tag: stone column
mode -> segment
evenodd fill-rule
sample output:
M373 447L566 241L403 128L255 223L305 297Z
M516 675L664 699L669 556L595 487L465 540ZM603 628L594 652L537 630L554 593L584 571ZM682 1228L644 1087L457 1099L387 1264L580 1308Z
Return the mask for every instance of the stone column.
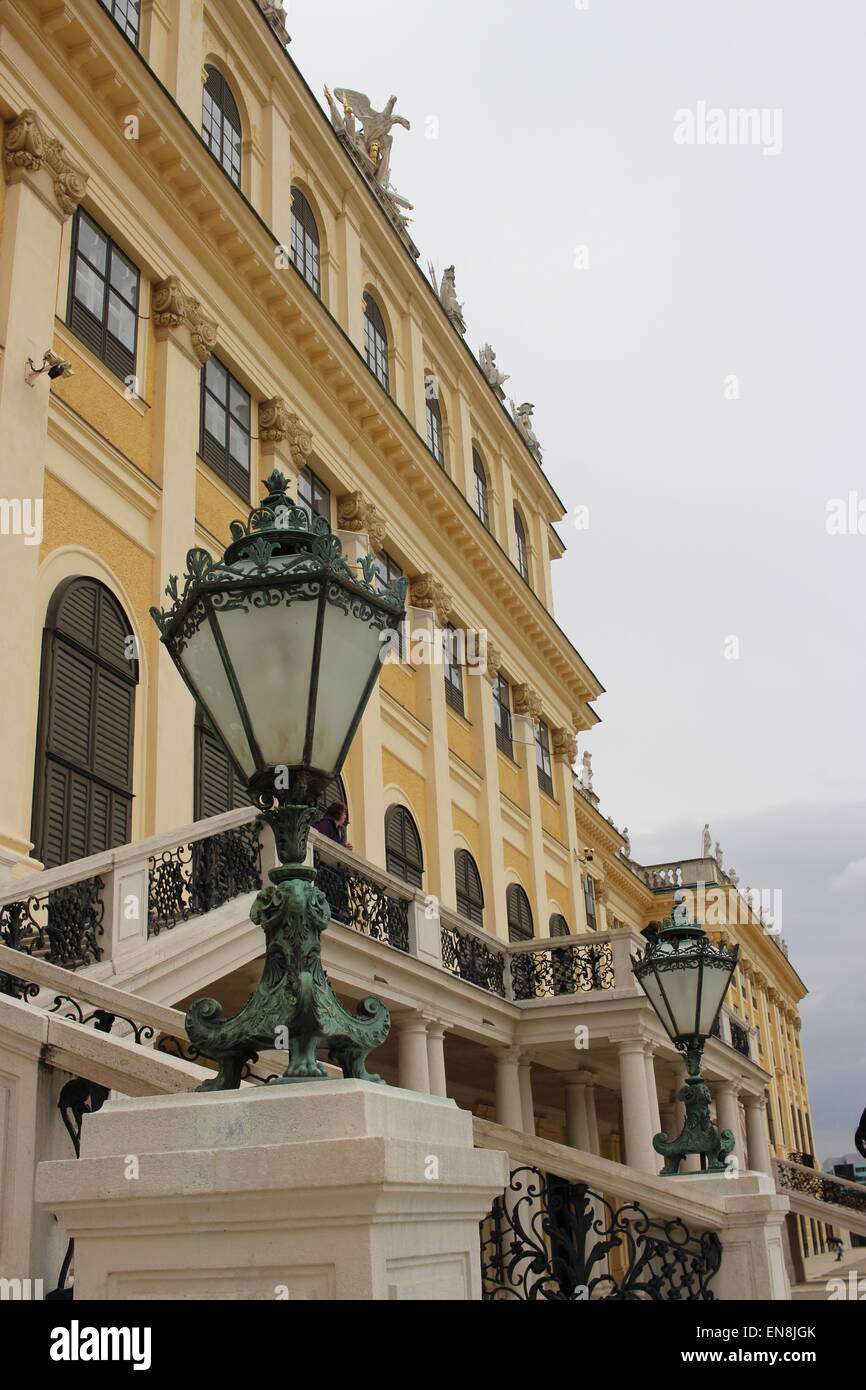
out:
M174 275L153 286L152 313L155 335L153 456L162 463L160 510L156 519L154 603L165 605L163 589L169 574L184 575L187 551L195 544L195 531L200 374L216 343L217 327ZM147 775L153 834L193 821L194 744L194 704L162 643L156 643L156 673L148 706L148 762Z
M519 1073L520 1049L513 1047L503 1047L495 1050L495 1069L496 1123L519 1132L523 1130L523 1112Z
M742 1099L745 1115L745 1122L750 1169L766 1173L772 1175L772 1162L770 1152L766 1113L766 1097L744 1092Z
M564 813L562 818L570 865L568 876L569 904L569 921L572 931L579 932L585 919L585 915L577 856L581 851L574 811L573 765L577 755L577 736L570 727L554 727L551 731L555 795L560 802Z
M529 1059L521 1061L519 1069L519 1080L521 1097L522 1127L525 1133L535 1135L535 1123L531 1073L532 1069Z
M585 1074L580 1072L565 1075L566 1142L569 1146L582 1151L591 1152L591 1140L587 1104Z
M648 1093L644 1046L644 1040L640 1038L632 1038L618 1042L626 1163L645 1172L657 1173L657 1156L652 1146L653 1128Z
M456 894L447 720L441 633L450 613L452 601L442 585L431 573L412 578L409 591L410 619L413 630L425 632L424 645L428 660L417 669L416 678L419 701L419 717L430 729L429 744L425 754L427 830L425 849L428 887L449 909L456 910Z
M736 1143L734 1151L739 1163L744 1166L744 1154L739 1120L738 1089L736 1082L726 1080L714 1083L713 1090L716 1107L717 1124L720 1130L729 1129L733 1131Z
M14 574L14 599L3 606L3 659L0 663L0 705L4 712L3 800L0 815L0 845L25 874L41 866L32 859L30 837L42 631L46 614L39 608L37 577L44 520L44 479L52 382L46 372L27 384L28 358L41 368L44 353L52 348L63 225L85 193L87 180L32 111L26 111L4 123L5 202L0 250L0 406L0 492L7 510L0 545L7 580Z
M337 304L330 305L343 328L360 353L364 357L363 301L364 287L361 254L361 233L352 213L344 200L342 212L337 218L334 254L334 285L332 291Z
M168 38L167 66L169 78L167 85L176 101L197 131L201 130L203 73L205 58L203 0L184 0L175 7L175 20Z
M588 1084L585 1090L586 1107L589 1136L589 1152L600 1156L600 1141L598 1125L596 1102L596 1085Z
M653 1137L662 1130L659 1106L654 1062L655 1044L648 1043L645 1050L645 1061L648 1101L649 1101L650 1117ZM656 1155L656 1171L660 1170L664 1162L661 1155Z
M430 1083L427 1042L427 1021L419 1014L394 1015L393 1021L398 1035L398 1065L399 1087L406 1089L429 1094Z
M527 884L538 936L548 936L547 895L545 861L535 743L535 722L543 715L540 696L527 685L517 684L512 689L512 707L515 715L522 716L527 730L526 737L533 740L523 744L521 761L530 819L530 862L531 886Z
M444 1050L445 1027L440 1021L430 1021L427 1026L427 1044L429 1083L430 1094L442 1096L447 1095L447 1083Z

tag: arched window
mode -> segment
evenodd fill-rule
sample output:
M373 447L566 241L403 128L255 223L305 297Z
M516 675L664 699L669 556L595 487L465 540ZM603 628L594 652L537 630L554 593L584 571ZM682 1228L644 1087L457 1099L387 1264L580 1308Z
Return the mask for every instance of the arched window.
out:
M507 920L509 940L513 942L531 940L534 935L533 919L529 901L524 889L519 885L513 884L508 887L506 896L507 912Z
M403 807L396 805L389 808L385 817L386 869L391 873L419 889L422 885L423 871L423 857L420 836L411 814Z
M123 844L130 839L134 710L138 668L134 638L122 607L108 589L95 579L80 577L64 581L55 592L48 609L43 638L39 722L32 835L37 855L48 868Z
M460 914L469 921L481 926L483 922L484 899L480 875L475 860L468 851L462 849L455 852L455 870L457 909Z
M566 920L562 914L555 913L551 915L549 925L549 935L552 937L570 936L570 931Z
M488 485L484 463L477 449L473 447L472 454L475 493L473 506L475 511L486 528L490 530L488 498Z
M228 83L219 71L211 65L205 65L207 76L203 91L202 136L212 155L224 168L235 185L241 187L241 153L242 131L239 109Z
M369 293L364 293L364 328L366 363L385 390L389 392L388 346L387 333L383 317L378 305Z
M323 815L329 806L336 802L340 802L348 808L348 800L347 795L342 777L338 776L329 781L316 800L321 808ZM350 822L347 817L346 826Z
M251 804L251 797L244 780L240 777L221 742L209 725L202 710L198 706L195 717L194 734L195 759L194 766L194 820L203 819Z
M425 377L426 422L428 447L439 465L444 468L445 464L442 428L442 420L441 409L438 397L438 384L434 375L428 373Z
M292 198L291 233L291 254L292 262L316 295L320 296L320 241L317 223L310 204L301 190L293 186L291 190Z
M517 567L523 579L529 584L530 578L526 533L523 522L519 512L514 508L514 520L517 554Z

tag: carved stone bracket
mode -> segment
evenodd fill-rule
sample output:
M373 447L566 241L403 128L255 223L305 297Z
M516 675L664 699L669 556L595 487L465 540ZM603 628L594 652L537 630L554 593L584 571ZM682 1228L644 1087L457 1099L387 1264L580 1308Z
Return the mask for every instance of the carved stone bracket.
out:
M300 471L306 464L312 449L312 437L296 413L292 412L283 398L275 397L259 403L258 412L259 438L264 443L281 443L287 440L294 465Z
M411 579L410 587L409 603L413 606L433 612L438 626L444 626L447 622L453 606L453 600L442 584L433 574L428 572Z
M38 116L33 110L27 109L6 122L4 138L4 171L7 182L14 183L27 172L34 173L45 167L52 177L55 196L63 216L71 216L86 193L88 176L70 161L64 148L58 140L47 133Z
M502 665L503 660L501 651L488 643L487 648L487 676L490 681L494 681L498 675Z
M387 525L385 519L378 511L374 503L370 502L361 491L355 491L338 497L338 527L351 532L366 533L369 537L371 547L375 552L381 549L385 539Z
M555 728L552 732L554 758L558 761L570 766L574 763L577 755L577 737L569 728Z
M540 696L529 686L525 684L513 686L513 709L515 714L527 716L535 723L540 717L542 710L542 704Z
M205 315L199 302L185 292L178 277L170 276L153 286L152 316L157 337L163 337L169 331L185 323L189 330L193 352L200 362L207 363L216 344L218 329L217 323Z
M283 4L273 3L268 0L257 0L258 6L276 35L284 45L288 45L290 38L286 26L286 12Z

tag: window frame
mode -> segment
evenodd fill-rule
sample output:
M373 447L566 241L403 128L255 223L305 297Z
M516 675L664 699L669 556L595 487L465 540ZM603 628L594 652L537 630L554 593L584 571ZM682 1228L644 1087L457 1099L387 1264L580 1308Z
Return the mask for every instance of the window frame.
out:
M235 187L242 190L243 157L243 124L238 103L231 85L220 69L211 63L205 63L204 68L207 75L202 91L201 137L212 158L218 163ZM214 120L213 113L205 106L208 99L218 115L218 122ZM205 122L206 116L217 129L213 131L206 129ZM226 140L228 130L237 136L236 142ZM219 153L214 147L214 137L217 133L219 138ZM229 162L226 162L227 143L229 147ZM212 77L217 79L211 88Z
M252 473L252 396L220 357L213 353L202 366L200 377L200 426L199 449L200 456L210 469L249 505ZM225 416L225 442L221 443L207 427L207 399L212 400ZM246 470L231 451L232 422L245 434L247 443L247 459ZM208 372L213 362L226 374L226 397L224 403L208 384ZM232 407L232 386L243 394L247 403L248 420L246 424L235 413ZM241 486L241 474L246 474Z
M535 744L537 777L539 788L552 798L554 794L549 727L543 719L539 719L535 726Z
M472 445L472 458L474 482L474 496L473 509L485 528L492 533L492 528L490 524L489 485L486 469L482 455L475 445Z
M571 936L571 932L567 921L563 914L556 912L550 915L549 924L549 937L556 938Z
M514 522L517 556L517 564L518 572L527 584L531 584L531 574L530 570L528 546L525 527L520 513L515 505L514 510Z
M390 379L389 344L387 328L381 308L371 293L365 289L363 298L364 308L364 344L365 358L368 368L386 392L390 395Z
M295 268L316 296L321 299L321 240L317 219L308 198L297 185L292 185L290 190L291 198L291 235L290 258ZM296 211L296 200L299 206Z
M384 548L373 555L376 575L383 586L391 584L395 578L404 577L404 570ZM408 663L408 643L407 624L408 620L404 617L398 629L398 649L401 662Z
M125 383L135 377L138 357L138 323L141 288L141 271L130 258L91 214L78 206L73 221L67 295L66 326L112 373ZM101 284L103 295L101 318L97 316L85 301L75 293L80 261ZM134 345L131 350L109 328L112 295L119 300L132 317ZM101 270L80 247L80 232L83 221L105 242L105 269ZM130 300L111 282L115 256L135 276L134 301Z
M307 513L311 521L316 517L322 517L327 521L330 529L331 511L331 490L313 469L310 465L306 465L299 471L296 488L296 501ZM310 498L304 497L301 492L301 485L302 481L310 486Z
M453 710L465 718L465 690L462 664L454 660L454 641L448 634L457 634L453 624L447 623L442 630L443 662L443 675L446 704Z
M593 931L598 931L598 921L596 911L596 903L594 879L591 874L585 873L583 877L583 894L586 919L588 928Z
M530 901L522 885L515 883L507 885L506 894L506 914L509 942L521 942L534 939L535 935L534 921ZM520 921L522 916L528 917L528 932L526 921ZM517 911L512 907L517 903Z
M424 864L423 859L423 844L416 822L410 811L400 803L393 803L385 812L385 855L387 872L411 886L421 889L423 885ZM389 832L391 821L399 815L403 828L410 827L417 844L418 858L416 863L401 850L395 850L389 844ZM402 837L405 848L406 838L405 832ZM400 872L400 867L410 872Z
M514 761L514 749L512 717L510 702L510 685L501 672L497 672L492 685L492 692L494 703L495 737L497 748Z
M425 374L425 418L428 449L441 468L445 469L445 458L442 414L438 391L438 382L434 373L429 372ZM428 383L433 383L433 389L432 394L428 389Z
M141 18L139 0L99 0L111 19L124 35L137 49L140 34ZM129 13L135 14L135 24L130 26Z
M455 851L455 877L457 912L467 921L479 927L483 926L484 904L483 885L477 863L470 851L460 848ZM465 881L466 889L464 893L459 886L461 880L461 865L465 865L465 872L462 876ZM477 893L472 892L477 886Z

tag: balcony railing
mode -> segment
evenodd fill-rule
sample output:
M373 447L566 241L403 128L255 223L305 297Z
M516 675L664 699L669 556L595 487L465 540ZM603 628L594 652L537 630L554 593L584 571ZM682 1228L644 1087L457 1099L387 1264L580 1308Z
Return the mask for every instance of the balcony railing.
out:
M196 916L214 910L244 893L257 891L261 886L261 842L258 822L254 821L226 831L169 848L149 858L148 935L154 936Z
M749 1034L747 1030L730 1018L729 1022L731 1041L731 1046L742 1055L747 1058L751 1057Z
M324 837L317 837L314 858L317 874L316 883L330 903L333 919L375 940L383 942L405 953L410 951L409 922L409 906L413 899L413 890L404 886L402 891L389 884L387 876L372 876L359 870L335 846L331 848Z
M504 945L459 917L440 908L440 938L442 967L466 982L504 998L507 994L506 981L507 956Z
M531 943L513 947L510 954L512 997L517 1000L559 997L613 988L615 984L612 950L609 941L578 941L565 946L558 937L556 946Z

